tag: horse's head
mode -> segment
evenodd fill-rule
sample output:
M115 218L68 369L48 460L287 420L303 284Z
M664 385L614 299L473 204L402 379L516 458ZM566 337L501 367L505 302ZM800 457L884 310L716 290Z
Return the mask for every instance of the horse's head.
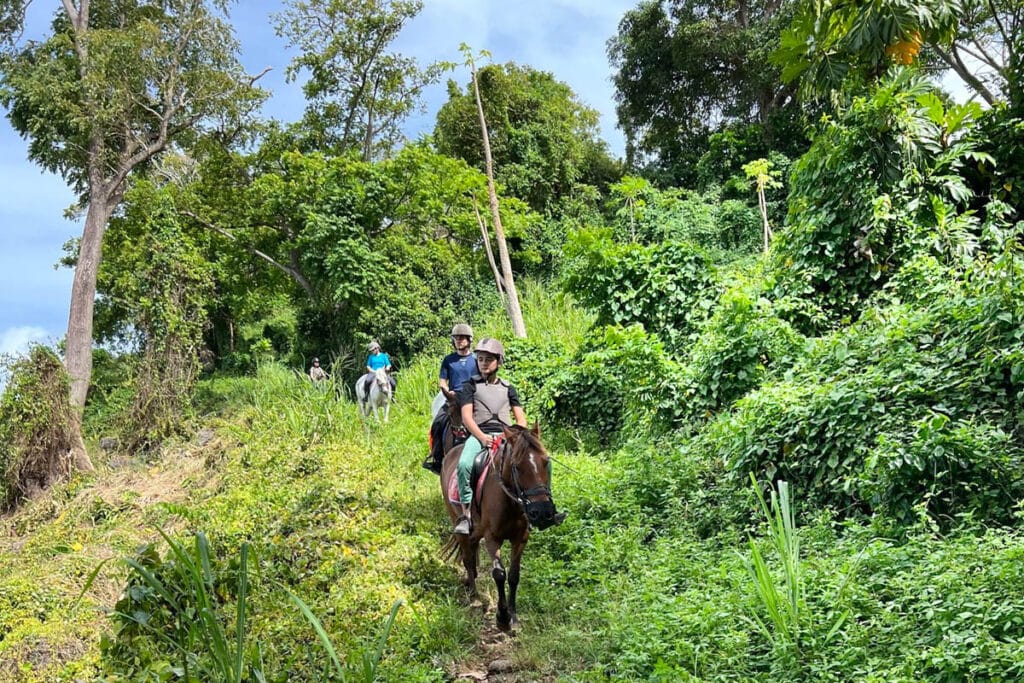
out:
M389 376L384 368L379 368L373 372L373 381L381 392L390 396L391 394L391 385Z
M499 466L499 474L506 492L517 500L522 507L531 526L541 530L552 526L555 522L556 510L548 483L549 479L550 458L540 438L539 427L535 424L532 430L515 425L504 430L505 444L502 449L503 456Z

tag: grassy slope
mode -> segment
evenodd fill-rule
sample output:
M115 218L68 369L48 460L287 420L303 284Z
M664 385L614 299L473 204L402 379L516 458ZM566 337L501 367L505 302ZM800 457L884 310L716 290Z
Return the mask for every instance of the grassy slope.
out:
M352 655L367 645L396 597L407 600L388 645L382 676L392 681L443 680L453 663L470 656L482 619L462 601L458 568L437 555L448 529L435 478L420 468L436 361L429 358L403 372L391 425L362 427L352 405L314 392L302 379L271 366L252 379L214 381L203 388L209 400L232 407L214 423L219 437L203 448L190 444L168 450L156 464L107 469L94 479L76 481L3 521L0 537L0 681L88 680L97 670L99 633L110 626L94 607L112 605L126 574L109 564L77 613L67 611L90 569L103 558L130 553L139 542L156 539L152 524L177 531L206 530L221 557L232 557L243 540L253 542L260 566L253 591L253 637L263 642L273 672L289 672L292 680L310 680L322 653L279 585L289 585L320 615L339 650ZM513 653L527 680L832 680L836 681L1019 680L1024 672L1024 540L1016 529L973 529L943 537L925 520L895 537L885 525L838 524L825 512L800 512L805 594L797 621L798 643L776 647L751 616L765 616L748 569L747 529L761 536L752 497L720 487L720 466L671 443L647 445L643 434L617 452L556 452L555 489L559 505L572 513L566 525L534 535L526 554L520 602L523 630ZM578 334L585 321L560 302L535 299L526 310L544 313L527 322L537 336ZM778 559L763 545L773 567Z

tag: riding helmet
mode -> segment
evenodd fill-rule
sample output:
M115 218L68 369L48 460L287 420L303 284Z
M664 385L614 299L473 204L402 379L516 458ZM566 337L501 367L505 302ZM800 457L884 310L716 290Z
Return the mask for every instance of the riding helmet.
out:
M460 323L455 325L452 329L451 334L452 337L461 336L468 336L471 340L473 337L473 332L471 327L468 324Z
M474 352L481 352L489 353L497 357L500 362L504 363L504 348L501 342L493 338L486 337L481 339L474 350Z

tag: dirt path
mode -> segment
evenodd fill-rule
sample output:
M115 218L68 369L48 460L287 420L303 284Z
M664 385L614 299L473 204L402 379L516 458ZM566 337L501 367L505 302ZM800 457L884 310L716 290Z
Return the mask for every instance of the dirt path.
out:
M533 669L520 653L521 637L519 630L509 633L503 632L496 627L494 615L495 596L483 596L484 602L474 601L470 606L481 622L477 643L468 656L463 660L454 664L449 672L453 681L465 683L473 682L502 683L525 683L552 680Z

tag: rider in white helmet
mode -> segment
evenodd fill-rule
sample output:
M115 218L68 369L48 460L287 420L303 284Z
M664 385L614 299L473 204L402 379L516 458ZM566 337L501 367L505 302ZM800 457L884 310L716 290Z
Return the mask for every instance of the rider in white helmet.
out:
M499 340L491 338L482 338L474 350L479 373L464 384L458 398L464 424L470 435L465 444L457 466L459 493L463 511L455 526L454 533L467 536L471 530L471 506L473 493L470 484L470 475L475 457L481 450L491 448L495 436L513 423L527 427L526 417L517 392L507 381L498 377L498 371L504 361L504 348Z

